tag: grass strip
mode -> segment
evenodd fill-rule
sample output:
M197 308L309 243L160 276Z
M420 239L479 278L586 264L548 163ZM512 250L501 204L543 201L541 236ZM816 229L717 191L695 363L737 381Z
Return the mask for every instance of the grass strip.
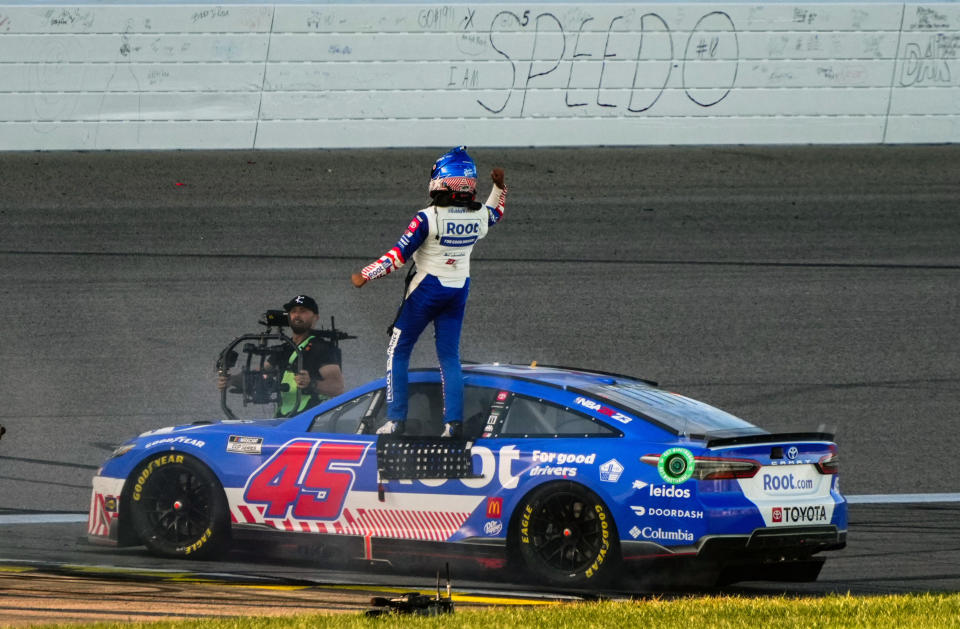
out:
M630 628L655 627L659 629L703 627L714 629L795 629L876 628L893 629L960 628L960 594L925 594L870 596L834 595L813 598L777 597L752 598L733 596L699 597L561 604L548 606L472 609L461 609L451 616L429 617L402 615L368 618L358 614L306 615L279 617L214 618L202 620L182 620L145 623L105 623L42 626L96 629L129 629L141 627L145 629L341 629L420 629L457 627L483 629L517 629L536 626L543 629Z

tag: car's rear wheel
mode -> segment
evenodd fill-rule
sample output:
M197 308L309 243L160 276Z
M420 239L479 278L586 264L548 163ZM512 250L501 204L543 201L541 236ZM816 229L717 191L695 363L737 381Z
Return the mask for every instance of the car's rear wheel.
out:
M515 520L515 543L525 567L536 576L553 584L578 586L606 581L614 574L618 566L620 552L617 532L611 512L598 496L583 486L569 482L545 484L532 492L519 506Z
M134 530L141 541L155 554L170 557L208 557L222 550L229 538L229 523L226 499L220 483L212 471L196 458L180 453L168 453L147 459L131 477L130 513Z

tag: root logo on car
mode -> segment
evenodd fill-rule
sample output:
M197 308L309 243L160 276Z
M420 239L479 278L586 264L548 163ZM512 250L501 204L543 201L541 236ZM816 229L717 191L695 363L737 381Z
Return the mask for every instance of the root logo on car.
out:
M814 489L814 480L809 478L798 478L794 473L780 474L776 474L764 473L762 479L762 487L765 492L800 492Z

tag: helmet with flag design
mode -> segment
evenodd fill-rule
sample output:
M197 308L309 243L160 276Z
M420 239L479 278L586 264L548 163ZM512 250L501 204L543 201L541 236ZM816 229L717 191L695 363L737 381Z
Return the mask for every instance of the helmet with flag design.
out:
M458 205L466 204L473 200L476 192L477 173L476 166L472 158L467 154L465 146L459 146L442 155L435 163L432 170L429 185L429 195L437 201L441 196L449 199L453 204Z

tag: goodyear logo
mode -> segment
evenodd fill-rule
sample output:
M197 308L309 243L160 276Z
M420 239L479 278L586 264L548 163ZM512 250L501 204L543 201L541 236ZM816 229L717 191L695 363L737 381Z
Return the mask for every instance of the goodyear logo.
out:
M182 464L184 459L184 455L167 455L153 459L139 474L134 487L133 496L134 501L140 501L142 494L143 486L153 471L164 465L174 463L178 463Z

